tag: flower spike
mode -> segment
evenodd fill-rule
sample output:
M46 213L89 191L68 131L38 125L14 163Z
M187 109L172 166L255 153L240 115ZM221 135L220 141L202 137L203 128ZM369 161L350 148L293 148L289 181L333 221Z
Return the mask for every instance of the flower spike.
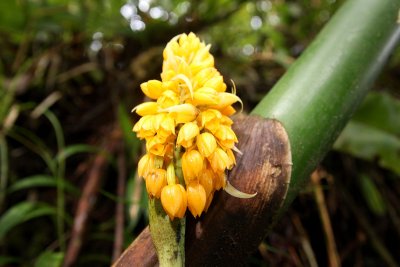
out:
M238 140L232 128L233 121L228 117L237 111L232 106L238 101L243 110L243 103L236 93L236 87L233 81L231 93L225 91L227 87L221 74L214 66L214 58L210 53L210 45L205 44L193 33L176 35L166 46L163 52L163 62L161 80L152 80L142 83L140 87L144 94L152 100L138 105L132 111L143 117L135 125L133 129L139 138L146 141L146 155L141 158L138 165L139 176L145 179L147 191L151 198L160 199L163 208L171 220L184 217L187 208L194 217L198 217L210 207L215 191L222 189L233 196L240 198L250 198L256 195L241 192L233 187L226 178L226 171L232 169L236 163L234 152L242 154L236 146Z

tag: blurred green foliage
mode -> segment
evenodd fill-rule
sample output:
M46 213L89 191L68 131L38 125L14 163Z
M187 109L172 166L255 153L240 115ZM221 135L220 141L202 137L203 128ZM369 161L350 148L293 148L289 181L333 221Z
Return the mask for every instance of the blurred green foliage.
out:
M0 266L60 266L64 257L71 233L77 204L85 186L93 157L102 153L107 156L107 169L101 182L94 210L90 215L89 228L77 266L110 266L115 224L115 205L121 202L126 203L125 246L141 231L147 220L143 183L134 179L135 167L140 151L140 143L130 131L134 120L129 114L130 109L144 98L138 87L144 80L160 77L162 48L169 39L182 32L194 31L211 44L216 63L228 83L232 78L247 110L251 110L300 54L343 1L335 0L267 1L212 0L200 1L162 0L98 0L1 0L0 5L0 219ZM336 147L354 156L370 161L399 174L399 102L390 94L371 94L367 99L339 140ZM122 140L125 159L126 196L117 196L116 178L122 171L116 162L119 152L108 148L115 135ZM368 204L376 214L382 214L384 209L378 189L371 180L363 180L362 191L366 196L375 195Z

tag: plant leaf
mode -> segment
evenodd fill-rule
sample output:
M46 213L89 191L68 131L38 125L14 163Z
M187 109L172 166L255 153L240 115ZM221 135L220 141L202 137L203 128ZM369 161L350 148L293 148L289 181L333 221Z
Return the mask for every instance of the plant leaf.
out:
M58 267L62 266L63 259L64 257L64 253L60 252L58 252L44 251L44 252L40 254L35 263L34 267Z
M361 190L361 191L368 206L373 213L380 216L385 214L386 212L386 205L384 201L380 192L373 181L369 176L365 175L361 175L360 179L359 179Z
M0 239L2 239L8 232L10 230L14 227L31 219L43 216L48 215L56 214L56 209L48 204L42 203L25 202L21 202L8 209L0 218Z
M395 135L400 136L400 125L399 121L400 115L400 101L389 94L384 92L370 92L365 99L360 107L354 115L352 120L359 122L367 124L374 127Z
M94 146L83 144L74 144L76 145L71 145L67 147L66 147L58 153L56 157L58 162L65 160L69 157L76 154L81 153L95 153L100 151L100 149Z
M347 153L365 160L373 161L376 160L381 167L388 169L400 175L400 138L390 133L363 123L352 121L345 128L334 145L334 149Z
M54 177L42 174L43 175L36 175L23 178L19 180L9 187L8 192L11 193L21 190L26 189L37 187L55 187L57 186L57 182L55 178ZM64 188L68 191L72 193L77 194L79 193L79 189L69 182L65 180L63 180L64 184Z

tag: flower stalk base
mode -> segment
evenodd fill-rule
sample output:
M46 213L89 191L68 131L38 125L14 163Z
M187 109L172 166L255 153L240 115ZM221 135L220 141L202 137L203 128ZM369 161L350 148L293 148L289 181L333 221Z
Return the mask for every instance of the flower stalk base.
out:
M180 267L185 265L185 235L186 217L181 218L183 219L175 218L172 222L164 210L159 199L153 198L149 198L149 211L150 231L153 242L157 252L160 267Z

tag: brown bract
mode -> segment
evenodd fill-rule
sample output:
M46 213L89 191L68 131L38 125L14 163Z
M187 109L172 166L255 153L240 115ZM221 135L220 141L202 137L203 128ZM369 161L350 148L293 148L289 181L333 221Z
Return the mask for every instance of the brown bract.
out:
M289 140L283 127L277 120L269 120L258 117L241 115L235 118L234 128L240 142L238 147L244 154L237 157L237 164L230 173L228 179L233 186L246 193L258 192L254 198L246 199L239 199L231 196L224 192L215 192L215 198L207 213L196 220L188 216L186 235L186 266L212 266L245 265L247 256L255 250L272 226L280 208L284 201L289 184L292 164ZM129 266L157 266L157 257L147 227L127 249L114 265L118 267Z

